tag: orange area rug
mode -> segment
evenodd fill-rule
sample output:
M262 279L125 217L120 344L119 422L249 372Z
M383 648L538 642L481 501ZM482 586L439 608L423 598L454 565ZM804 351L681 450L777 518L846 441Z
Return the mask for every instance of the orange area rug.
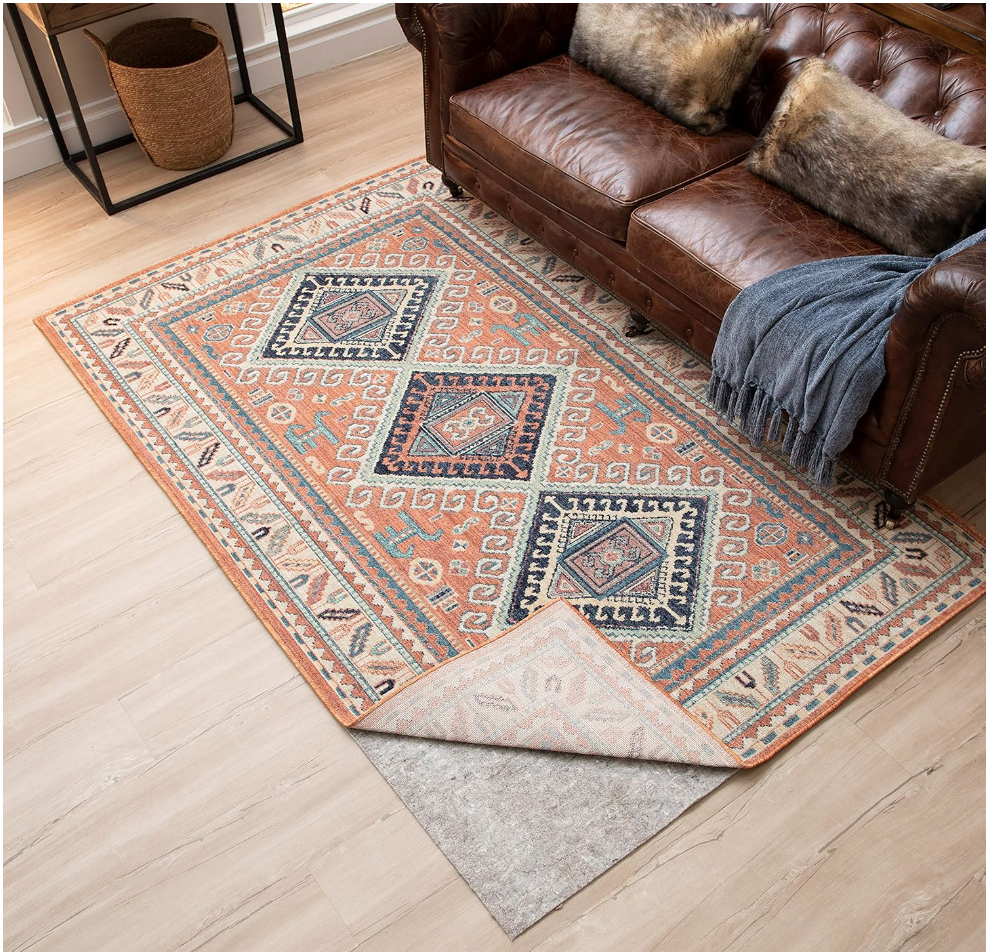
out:
M921 502L892 530L871 485L843 471L830 491L818 492L768 449L758 449L715 417L704 396L709 367L663 335L625 339L626 306L474 198L449 199L436 172L420 160L341 190L44 315L37 323L173 501L332 713L347 726L443 739L721 766L751 766L769 757L984 591L984 540L931 502Z

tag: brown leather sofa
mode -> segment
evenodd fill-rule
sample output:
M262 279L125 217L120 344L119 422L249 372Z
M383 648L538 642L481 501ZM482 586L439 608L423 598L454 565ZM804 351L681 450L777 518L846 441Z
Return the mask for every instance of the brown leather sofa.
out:
M722 4L728 10L761 17L768 26L767 42L749 83L736 99L729 130L707 137L691 132L572 60L567 53L576 4L397 4L397 19L423 59L427 156L455 197L464 188L530 233L631 306L634 323L628 334L646 332L655 321L709 357L726 307L742 288L775 271L811 260L882 252L881 246L750 173L742 161L803 58L821 56L903 113L947 137L977 147L986 147L986 63L862 6L850 4ZM912 285L893 323L886 349L886 379L859 425L843 460L882 486L887 502L883 515L892 523L917 496L986 450L986 245L980 245L929 270Z

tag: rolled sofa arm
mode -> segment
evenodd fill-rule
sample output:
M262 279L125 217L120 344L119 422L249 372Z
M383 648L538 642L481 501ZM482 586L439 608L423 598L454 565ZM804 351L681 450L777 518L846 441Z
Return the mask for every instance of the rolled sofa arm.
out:
M920 346L926 339L931 326L942 314L965 314L982 324L986 340L986 243L980 243L946 259L920 276L908 289L901 307L891 324L891 333L900 343Z
M415 4L409 3L395 3L395 16L409 44L419 51L423 51L423 32L414 15Z
M444 171L443 139L448 127L450 98L455 94L567 51L578 4L493 3L489 4L445 3L398 4L395 8L396 16L410 44L422 53L423 63L426 145L428 162Z
M925 272L909 288L891 326L886 348L886 376L880 395L889 440L881 482L909 501L986 450L986 244L981 243L950 257Z

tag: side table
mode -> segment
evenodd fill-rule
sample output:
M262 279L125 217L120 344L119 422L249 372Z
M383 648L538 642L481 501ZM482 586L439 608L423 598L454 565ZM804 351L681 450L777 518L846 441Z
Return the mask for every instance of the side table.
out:
M257 97L252 90L235 4L224 4L232 38L242 89L234 98L234 103L248 103L285 134L285 138L191 172L171 181L116 201L111 199L98 159L99 155L134 142L133 133L93 146L59 43L59 35L151 4L46 4L6 3L8 12L64 164L78 179L109 216L162 195L302 142L303 135L287 37L280 3L271 3L290 115L290 123L281 117ZM83 151L73 153L69 151L26 32L22 12L45 36L82 142ZM80 167L79 163L88 160L91 178Z

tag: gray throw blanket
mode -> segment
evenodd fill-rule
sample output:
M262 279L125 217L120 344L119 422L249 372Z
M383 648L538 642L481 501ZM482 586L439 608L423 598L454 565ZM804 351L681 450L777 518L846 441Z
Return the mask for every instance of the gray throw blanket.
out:
M818 487L831 484L836 457L849 445L858 420L867 409L885 374L884 350L891 322L909 285L925 271L947 257L986 240L986 228L932 258L886 255L862 256L816 261L777 272L744 289L727 309L714 349L708 397L719 414L738 425L755 443L777 439L785 414L788 422L782 447L796 469L806 468Z

